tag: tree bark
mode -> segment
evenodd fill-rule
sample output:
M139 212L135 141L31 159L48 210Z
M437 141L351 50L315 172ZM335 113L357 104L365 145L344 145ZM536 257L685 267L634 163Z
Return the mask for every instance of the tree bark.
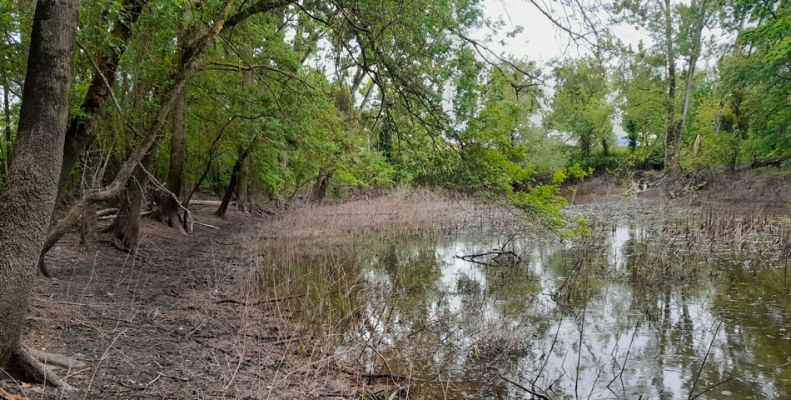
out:
M19 341L25 322L29 295L32 289L36 260L47 232L56 196L69 107L73 53L80 4L80 0L39 0L36 6L16 141L10 166L7 184L0 194L0 294L0 367L6 370L17 371L26 365Z
M132 253L136 251L139 237L139 233L141 213L143 205L145 185L147 177L142 168L138 167L129 180L124 190L119 197L119 212L110 229L113 237L113 245L118 249Z
M186 89L182 92L175 104L171 118L173 122L170 147L170 155L168 175L166 184L166 188L175 195L181 198L182 192L184 165L186 158L186 133L185 126L187 99ZM179 220L179 206L176 200L168 194L161 196L155 217L159 221L163 222L172 227L180 227Z
M242 167L251 149L248 148L241 151L240 152L238 157L233 166L228 187L226 189L220 205L214 215L224 218L231 200L238 184Z
M0 157L3 161L3 175L7 174L9 164L11 157L12 139L11 117L10 102L8 92L8 84L6 82L3 88L3 106L5 126L4 132L5 138L5 147L0 147Z
M97 115L111 97L110 87L114 84L116 77L116 71L121 58L125 51L135 25L144 7L148 0L124 0L123 6L124 11L119 14L119 19L113 22L110 37L112 42L107 51L100 52L96 57L98 70L93 72L92 80L80 107L80 113L71 120L66 131L66 136L56 204L62 202L65 189L71 181L71 174L81 155L93 142L96 136L95 130L97 119Z
M694 44L689 55L682 107L680 118L676 130L675 146L673 150L677 164L680 160L681 135L684 131L689 108L689 103L693 86L694 75L697 61L701 52L702 42L701 44L702 31L705 26L706 16L706 0L700 0L696 6L694 0L691 6L697 8L698 18L695 30L692 32ZM679 169L678 164L675 168Z
M326 196L327 191L332 177L335 171L332 170L322 169L319 173L313 188L312 189L310 198L312 202L319 203L323 202Z
M249 179L249 166L246 161L242 166L240 171L236 188L236 192L237 206L238 210L243 211L249 211L248 207L249 195L248 191L249 187L248 183Z
M186 158L186 113L188 97L187 86L179 93L171 116L172 124L169 165L166 188L180 200L182 197L184 165ZM179 206L178 201L168 194L162 194L159 199L159 204L155 213L154 218L172 227L181 227L179 219ZM177 40L178 44L178 64L184 64L184 58L189 54L190 40L199 33L197 25L189 23L180 30ZM187 20L194 19L188 11L182 19ZM185 227L187 223L185 219L184 223Z

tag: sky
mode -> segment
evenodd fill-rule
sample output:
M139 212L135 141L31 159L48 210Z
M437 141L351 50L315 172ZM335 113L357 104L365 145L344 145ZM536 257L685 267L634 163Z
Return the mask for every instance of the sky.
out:
M568 34L557 27L528 0L484 0L484 10L487 18L495 20L501 19L505 24L503 31L496 39L505 41L505 46L493 43L493 47L512 55L544 63L548 62L554 58L578 57L586 53L586 49L580 49L571 41ZM641 40L650 44L650 39L646 33L637 31L634 27L624 24L611 27L614 34L627 44L636 45ZM512 30L519 25L525 29L513 38L508 38L505 33ZM537 3L543 6L552 7L553 2L549 0L538 0Z
M528 0L484 0L484 7L485 15L487 19L503 21L504 27L490 43L490 48L499 54L512 56L533 61L545 67L553 60L568 58L576 58L589 53L587 49L578 47L570 38L568 34L557 27ZM629 25L622 24L610 27L614 34L626 44L636 45L641 40L648 45L652 42L646 32L642 32ZM613 120L613 132L618 138L627 135L620 125L620 118L616 115ZM520 25L524 30L513 37L508 37L507 32L515 30ZM552 6L552 0L537 0L537 4ZM544 90L549 97L553 91L550 81L549 86L545 85ZM477 33L478 38L483 39L489 31L483 30Z

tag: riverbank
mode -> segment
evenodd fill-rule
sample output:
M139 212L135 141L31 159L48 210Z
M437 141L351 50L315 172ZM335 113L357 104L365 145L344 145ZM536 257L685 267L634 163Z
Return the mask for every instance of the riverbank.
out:
M54 388L5 380L0 387L31 399L90 398L110 399L191 398L266 398L348 397L365 387L355 375L333 369L325 354L313 349L309 332L289 315L287 302L273 310L274 299L237 298L238 272L248 261L240 252L238 236L248 234L269 219L233 211L224 219L215 218L208 209L194 211L201 224L196 224L194 233L187 236L149 220L143 221L140 247L135 256L120 252L105 243L98 244L94 250L80 252L77 235L68 235L47 258L55 278L49 279L39 277L23 342L28 346L65 355L83 363L85 367L69 371L57 370L77 390L66 392Z
M143 220L141 245L135 256L120 252L103 242L91 250L80 250L78 234L68 235L48 256L55 279L39 278L24 339L27 346L72 357L85 365L70 371L58 370L76 392L3 380L0 388L32 399L123 398L235 398L258 399L324 398L382 398L425 382L424 391L448 390L460 398L470 391L484 389L506 394L515 387L494 373L515 360L529 360L526 340L538 334L530 330L538 321L527 321L524 332L493 323L491 316L529 318L537 314L524 308L537 307L543 314L562 303L565 308L589 296L579 294L602 283L568 285L564 275L581 267L574 257L613 263L613 274L594 273L605 267L588 265L591 276L634 285L640 290L694 280L702 274L721 273L704 266L711 260L694 258L695 268L673 268L664 252L681 231L696 257L719 253L706 243L729 244L722 237L736 237L739 249L763 247L749 244L752 236L765 236L765 214L757 211L738 219L729 211L712 220L711 211L698 209L698 224L689 225L689 211L680 207L681 217L669 212L676 204L657 205L631 201L615 190L592 200L615 202L574 208L575 215L588 218L600 241L578 254L550 237L532 238L510 209L455 193L423 191L384 194L333 204L300 207L262 216L230 210L226 220L213 216L210 208L195 209L195 232L188 236L149 220ZM455 376L468 357L485 368ZM637 218L662 208L662 224ZM627 267L626 257L646 265L668 264L660 269ZM415 361L432 359L442 350L441 365ZM644 200L646 190L633 195ZM766 270L776 275L776 264Z
M193 210L198 223L190 236L147 219L142 222L140 247L135 255L119 252L106 243L98 243L92 250L80 249L78 234L67 235L48 256L54 279L39 277L23 342L33 348L66 355L85 365L75 370L56 369L76 391L0 379L0 389L31 399L59 399L240 398L253 399L380 397L393 386L391 381L367 376L366 372L340 367L331 341L317 334L329 330L312 325L318 321L341 320L329 314L335 305L322 306L330 293L305 293L304 267L311 257L340 257L363 238L374 238L381 234L416 235L495 219L489 206L481 206L469 197L447 193L419 192L389 195L315 207L306 206L263 217L231 210L225 219L216 218L209 208ZM274 264L280 274L276 282L271 281ZM324 274L327 282L341 282Z
M708 202L716 202L733 205L748 204L763 207L787 207L791 205L791 170L769 167L742 171L731 174L722 171L706 170L686 171L674 186L674 192L670 194L664 189L665 180L660 173L639 173L632 179L624 180L608 175L601 175L590 178L574 186L572 191L567 191L566 198L573 204L584 204L594 202L617 201L623 198L634 198L647 200L666 199L678 199L695 203Z

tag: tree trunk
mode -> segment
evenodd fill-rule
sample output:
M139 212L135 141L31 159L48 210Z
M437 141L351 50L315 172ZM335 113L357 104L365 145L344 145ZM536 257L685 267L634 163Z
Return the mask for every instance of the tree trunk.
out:
M155 213L154 218L172 227L177 227L181 228L182 224L179 224L179 214L180 208L178 202L182 197L184 166L186 159L186 113L188 98L187 86L178 94L171 117L173 122L171 137L169 166L166 187L176 198L168 194L162 193L159 197L159 205ZM199 26L190 23L180 30L177 40L178 46L178 64L183 65L190 52L190 39L198 35ZM190 10L183 16L182 20L191 21L195 19ZM183 225L187 226L187 221L183 220Z
M579 143L581 152L583 157L588 158L591 152L591 141L592 133L588 133L581 136L580 137L580 141Z
M47 232L56 196L69 106L74 42L79 12L80 0L38 0L33 23L25 83L23 93L18 130L6 187L0 193L0 283L0 369L16 371L27 364L20 346L20 336L25 323L28 299L32 289L36 260Z
M667 131L665 141L665 153L664 168L666 172L672 175L676 175L679 171L679 155L676 151L677 145L676 143L680 143L680 132L675 121L676 71L675 58L675 54L673 46L672 23L672 10L670 0L664 0L664 6L663 10L665 21L666 59L666 64L668 72L667 82L668 86L667 110Z
M240 171L237 185L236 190L237 208L241 211L249 211L248 207L249 195L248 191L249 187L248 183L249 177L249 166L245 163Z
M240 151L239 155L233 166L228 187L226 189L220 205L214 214L220 217L224 217L226 213L231 200L236 190L239 181L241 170L245 160L250 152L250 148Z
M95 131L97 115L111 97L111 92L107 85L112 86L116 78L116 71L121 58L125 51L134 26L148 0L124 0L123 6L124 11L119 14L119 19L113 22L110 37L112 42L108 51L101 52L97 57L98 71L93 72L91 83L80 107L80 113L71 120L67 129L63 155L63 159L58 188L57 204L63 200L64 191L71 181L71 173L78 161L82 152L92 144L96 136Z
M701 44L702 31L705 26L706 16L706 0L701 0L696 6L693 0L693 7L696 7L698 15L697 23L693 32L693 47L689 55L682 107L680 118L678 124L673 151L676 164L675 166L676 170L680 169L679 163L680 159L681 137L684 130L689 109L689 103L693 86L694 75L697 61L701 51L702 43Z
M12 139L11 117L10 102L8 92L8 86L6 81L6 86L3 87L3 106L5 125L4 136L5 134L5 147L0 147L0 157L3 161L3 171L4 177L7 173L9 164L11 157Z
M182 191L184 165L186 157L186 138L185 125L187 101L186 87L179 97L173 109L172 118L173 123L170 147L170 155L168 175L166 187L169 191L181 199ZM180 227L179 220L179 206L176 200L168 194L164 194L160 196L159 205L155 216L157 220L165 223L172 227Z
M96 204L92 204L86 207L80 219L80 244L84 250L92 248L96 240L96 229L97 211Z
M322 169L319 174L313 188L311 192L311 201L317 203L321 203L325 199L328 188L332 177L334 173L332 170Z
M119 212L110 229L113 237L113 245L119 249L125 251L132 253L136 251L139 235L140 220L144 197L145 184L148 179L142 168L137 167L124 190L119 197Z

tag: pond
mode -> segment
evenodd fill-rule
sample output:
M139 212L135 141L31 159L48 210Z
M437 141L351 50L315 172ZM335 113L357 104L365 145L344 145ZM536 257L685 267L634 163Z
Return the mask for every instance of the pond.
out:
M409 390L410 398L617 399L791 398L791 299L787 277L791 225L784 211L666 206L635 201L571 207L568 213L589 220L592 236L567 240L538 229L506 234L475 228L425 240L400 240L387 243L362 266L363 288L360 293L363 313L347 332L337 352L345 363L366 371L369 379L392 382Z

